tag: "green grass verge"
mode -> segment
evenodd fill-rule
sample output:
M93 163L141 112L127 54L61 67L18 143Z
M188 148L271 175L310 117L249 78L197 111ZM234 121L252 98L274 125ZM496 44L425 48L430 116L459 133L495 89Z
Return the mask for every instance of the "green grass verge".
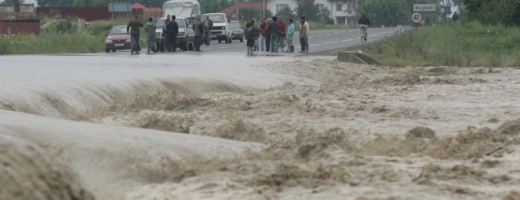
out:
M409 31L399 35L394 36L386 40L348 48L348 50L361 50L365 53L375 58L383 64L390 66L448 66L471 67L479 66L492 67L516 67L520 66L520 44L520 27L515 27L495 26L483 25L477 22L469 22L461 24L444 23Z
M346 25L336 24L326 24L321 22L317 22L309 21L310 30L312 31L317 30L329 30L346 29L350 29L351 27ZM296 22L294 22L296 31L299 31L300 26L298 21Z
M9 36L0 36L0 55L5 54L41 54L64 53L86 53L103 52L105 51L104 42L107 34L112 26L117 25L126 25L129 21L126 19L118 19L107 21L94 21L82 30L78 30L78 23L77 19L56 20L46 18L41 22L42 28L39 36L35 36L31 34L22 34ZM145 41L145 33L143 27L141 37Z

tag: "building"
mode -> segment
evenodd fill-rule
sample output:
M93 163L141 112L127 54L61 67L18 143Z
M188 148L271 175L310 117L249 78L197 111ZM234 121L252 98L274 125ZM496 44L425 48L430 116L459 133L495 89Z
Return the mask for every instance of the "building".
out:
M132 9L134 13L136 13L149 16L160 17L162 12L162 9L160 8L149 8L139 3L133 3L132 5Z
M260 2L239 2L238 5L239 9L248 8L262 9L262 3ZM233 5L218 12L221 13L225 13L228 18L232 20L236 20L236 6L234 3ZM239 12L240 14L240 9Z
M331 18L333 19L335 24L357 25L356 13L355 10L356 10L357 0L315 0L315 4L320 7L324 7L330 10L331 14ZM289 7L292 10L296 9L299 0L266 0L266 8L275 14L277 13L285 7Z

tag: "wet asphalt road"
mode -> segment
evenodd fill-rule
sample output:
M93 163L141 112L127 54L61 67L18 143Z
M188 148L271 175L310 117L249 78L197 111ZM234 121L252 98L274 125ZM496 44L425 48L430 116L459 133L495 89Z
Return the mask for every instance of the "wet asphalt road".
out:
M309 38L309 44L310 54L344 49L348 47L361 44L360 37L360 29L345 29L343 30L327 30L311 31ZM187 52L178 51L172 54L205 54L244 55L246 54L246 41L242 42L233 39L233 42L229 44L223 43L219 43L216 41L212 41L212 45L208 46L203 45L200 52L191 51ZM368 31L368 42L378 40L395 33L398 28L370 28ZM288 56L298 56L303 54L296 52L300 51L299 37L297 32L294 37L295 38L293 42L295 47L295 53L281 53L259 52L255 52L259 55ZM117 51L119 52L109 54L123 54L130 53L127 51ZM167 54L169 53L160 52L157 54ZM141 50L141 54L145 53Z

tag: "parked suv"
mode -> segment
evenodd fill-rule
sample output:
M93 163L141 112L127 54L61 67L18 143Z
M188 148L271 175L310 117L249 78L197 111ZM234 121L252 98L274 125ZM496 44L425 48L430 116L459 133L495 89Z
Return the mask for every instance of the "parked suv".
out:
M230 25L226 16L226 14L222 13L209 13L205 14L204 13L201 17L202 21L204 21L208 15L210 20L211 19L213 23L213 27L211 31L211 36L212 34L211 40L217 40L220 44L223 40L227 43L231 43L232 41L232 33Z
M188 23L187 19L178 17L174 20L178 23L179 28L179 32L177 38L178 47L183 51L193 50L194 46L195 34L193 30L189 28L188 27L189 23ZM156 29L155 33L156 37L157 50L155 51L161 51L161 52L165 51L165 48L163 32L163 28L165 25L166 17L163 17L158 20L156 25Z
M241 26L239 21L231 21L230 24L232 32L232 40L240 40L240 42L243 42L244 38L244 28L242 27Z

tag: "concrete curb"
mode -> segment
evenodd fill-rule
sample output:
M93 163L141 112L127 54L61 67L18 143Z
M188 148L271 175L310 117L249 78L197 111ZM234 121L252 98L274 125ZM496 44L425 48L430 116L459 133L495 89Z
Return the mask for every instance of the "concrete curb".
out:
M339 51L337 57L338 61L343 62L347 62L360 64L373 65L379 66L381 65L378 61L371 57L363 53L352 51Z

